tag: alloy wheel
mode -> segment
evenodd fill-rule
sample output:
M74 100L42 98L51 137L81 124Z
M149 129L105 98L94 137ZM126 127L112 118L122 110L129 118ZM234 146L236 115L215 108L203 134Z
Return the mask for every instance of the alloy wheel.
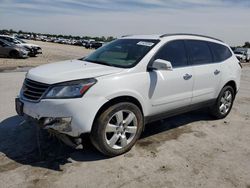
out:
M233 97L233 95L230 90L226 90L223 94L221 98L220 103L219 109L221 114L223 115L227 114L227 113L230 109L232 105Z
M109 120L106 126L105 133L105 138L106 142L111 148L116 149L121 149L125 147L132 141L136 134L138 125L137 119L135 115L132 111L126 110L121 110L117 112L109 119Z

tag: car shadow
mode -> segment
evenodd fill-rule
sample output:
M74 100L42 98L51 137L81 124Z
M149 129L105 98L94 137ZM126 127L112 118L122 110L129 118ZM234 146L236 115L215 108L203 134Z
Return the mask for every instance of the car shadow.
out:
M77 161L93 161L104 160L108 158L98 152L92 145L87 134L83 138L83 150L76 150L67 146L51 135L47 131L39 129L37 125L32 122L26 122L22 117L18 116L14 116L6 119L0 122L0 152L2 153L10 159L18 163L26 165L30 165L36 167L40 167L54 170L59 171L62 169L59 167L67 163L71 163L72 160ZM150 136L153 136L178 127L183 126L191 122L199 121L204 120L212 120L206 113L201 111L202 112L193 112L170 118L160 121L156 122L146 125L145 131L144 131L140 139L144 139Z

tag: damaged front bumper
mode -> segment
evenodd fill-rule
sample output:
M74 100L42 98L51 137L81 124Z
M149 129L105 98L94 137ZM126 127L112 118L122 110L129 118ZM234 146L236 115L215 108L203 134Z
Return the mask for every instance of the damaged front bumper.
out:
M52 117L42 118L38 120L28 115L23 112L23 102L17 98L15 100L15 107L17 114L24 117L27 122L32 122L36 124L41 128L48 130L49 133L55 136L60 140L64 142L67 145L73 148L78 149L83 149L82 140L80 137L73 137L66 134L68 134L73 131L72 130L71 124L72 120L72 117L58 117L56 118Z
M72 132L71 121L72 123L72 118L70 117L59 117L57 118L50 117L46 118L42 118L40 121L40 125L41 123L43 127L45 129L54 129L54 130L59 132L62 133Z

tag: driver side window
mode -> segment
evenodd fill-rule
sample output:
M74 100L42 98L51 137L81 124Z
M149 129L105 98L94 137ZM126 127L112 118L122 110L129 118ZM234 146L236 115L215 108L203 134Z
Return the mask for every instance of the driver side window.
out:
M175 40L177 41L173 41L169 42L158 51L154 59L162 59L171 62L173 68L183 67L188 65L188 61L186 52L185 47L184 41L180 40Z

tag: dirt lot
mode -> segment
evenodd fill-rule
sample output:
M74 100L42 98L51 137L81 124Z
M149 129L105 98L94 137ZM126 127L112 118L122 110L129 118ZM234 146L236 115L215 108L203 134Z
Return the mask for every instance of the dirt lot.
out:
M206 109L178 116L148 125L140 140L131 151L121 156L112 158L105 158L95 150L87 139L83 151L74 150L65 146L42 131L39 131L33 123L26 122L16 115L14 108L14 99L21 86L25 72L10 72L0 73L0 187L108 187L165 187L169 188L178 187L222 187L226 188L235 187L250 188L250 66L245 64L243 71L241 89L238 95L231 113L225 120L215 120L206 114ZM44 62L57 60L69 57L80 57L86 50L77 47L63 46L56 50L53 45L44 48L44 52L54 53L50 56L46 53L41 57L33 59L32 66ZM20 64L12 60L0 59L1 67L9 61L11 65ZM30 65L29 60L21 60L24 65ZM64 54L55 55L60 52Z
M4 58L0 58L0 70L12 69L16 67L31 67L43 64L59 61L71 59L75 59L83 57L90 53L92 50L85 49L84 47L75 46L52 43L48 43L37 41L29 41L27 40L28 43L36 44L40 46L42 48L43 54L36 55L38 56L36 57L32 57L25 59L16 59Z

